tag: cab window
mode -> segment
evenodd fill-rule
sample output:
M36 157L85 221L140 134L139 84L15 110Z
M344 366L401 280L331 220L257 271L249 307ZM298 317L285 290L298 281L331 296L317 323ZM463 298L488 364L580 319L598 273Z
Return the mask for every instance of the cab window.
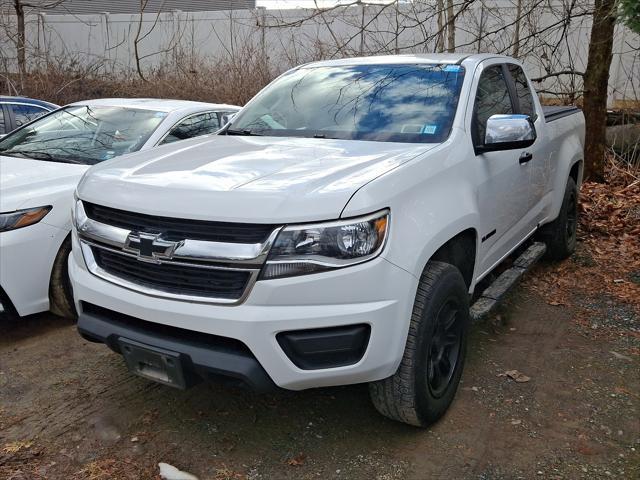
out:
M480 144L484 142L487 121L492 115L499 114L511 114L515 113L504 73L501 65L494 65L484 69L479 80L475 101L472 132L474 144Z
M509 64L508 67L513 80L520 108L520 113L531 116L532 121L536 121L536 115L535 106L532 93L525 74L523 70L520 66L513 64Z
M194 115L186 118L173 127L161 143L166 144L199 136L214 133L220 128L220 124L218 116L215 112L208 112L200 114Z

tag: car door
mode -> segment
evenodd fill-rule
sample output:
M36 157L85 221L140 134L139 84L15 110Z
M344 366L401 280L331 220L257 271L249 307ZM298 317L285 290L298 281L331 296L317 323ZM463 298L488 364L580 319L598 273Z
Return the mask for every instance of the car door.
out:
M529 215L531 215L536 225L544 214L545 207L544 196L550 186L551 179L555 170L551 163L553 154L550 144L545 137L544 119L537 112L532 89L521 66L509 62L507 65L513 85L517 104L518 113L527 115L531 118L537 133L535 141L526 151L531 154L531 159L528 163L526 170L529 175L530 194L528 205Z
M480 269L483 274L487 272L524 239L530 232L530 221L527 217L530 204L530 170L523 149L510 149L498 151L478 152L475 159L478 183L478 202L481 220ZM474 147L484 142L487 120L494 114L518 114L518 107L513 94L513 88L506 65L496 60L484 63L476 84L470 129Z
M165 136L158 144L162 145L203 135L215 133L220 127L220 120L217 112L204 112L191 115L181 120L173 126Z

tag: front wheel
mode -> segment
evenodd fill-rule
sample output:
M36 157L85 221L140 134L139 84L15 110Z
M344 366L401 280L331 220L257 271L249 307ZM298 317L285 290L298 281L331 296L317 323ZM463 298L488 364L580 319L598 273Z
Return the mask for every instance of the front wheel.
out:
M370 394L373 404L380 413L394 420L416 426L424 427L436 422L446 411L452 402L460 380L466 354L466 343L469 324L469 304L467 287L459 270L452 265L441 262L431 261L425 267L418 286L404 354L398 370L393 376L370 384Z
M50 306L50 311L55 314L66 318L75 319L77 316L73 300L73 293L68 273L68 261L71 250L71 239L67 238L63 243L54 262L50 282L49 292Z

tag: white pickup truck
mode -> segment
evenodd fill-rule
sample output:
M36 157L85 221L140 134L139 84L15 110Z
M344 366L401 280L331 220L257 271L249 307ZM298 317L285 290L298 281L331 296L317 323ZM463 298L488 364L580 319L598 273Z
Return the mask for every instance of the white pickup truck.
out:
M453 398L464 366L471 297L478 282L535 234L546 242L548 257L562 259L575 249L578 189L583 169L584 117L573 107L543 110L519 62L505 56L450 54L385 56L317 62L288 71L261 91L218 137L193 139L91 167L78 186L74 211L73 251L69 266L79 318L78 329L86 339L102 342L123 355L133 373L182 389L204 379L242 383L260 391L276 386L291 390L369 382L372 401L383 415L412 425L427 426L443 415Z

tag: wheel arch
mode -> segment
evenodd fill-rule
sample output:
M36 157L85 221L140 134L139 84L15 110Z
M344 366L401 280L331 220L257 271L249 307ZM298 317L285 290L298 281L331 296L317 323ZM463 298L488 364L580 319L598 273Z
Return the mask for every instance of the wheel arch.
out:
M439 261L450 264L456 267L461 273L468 289L472 288L477 255L477 244L478 234L476 228L467 228L454 236L441 245L427 261Z

